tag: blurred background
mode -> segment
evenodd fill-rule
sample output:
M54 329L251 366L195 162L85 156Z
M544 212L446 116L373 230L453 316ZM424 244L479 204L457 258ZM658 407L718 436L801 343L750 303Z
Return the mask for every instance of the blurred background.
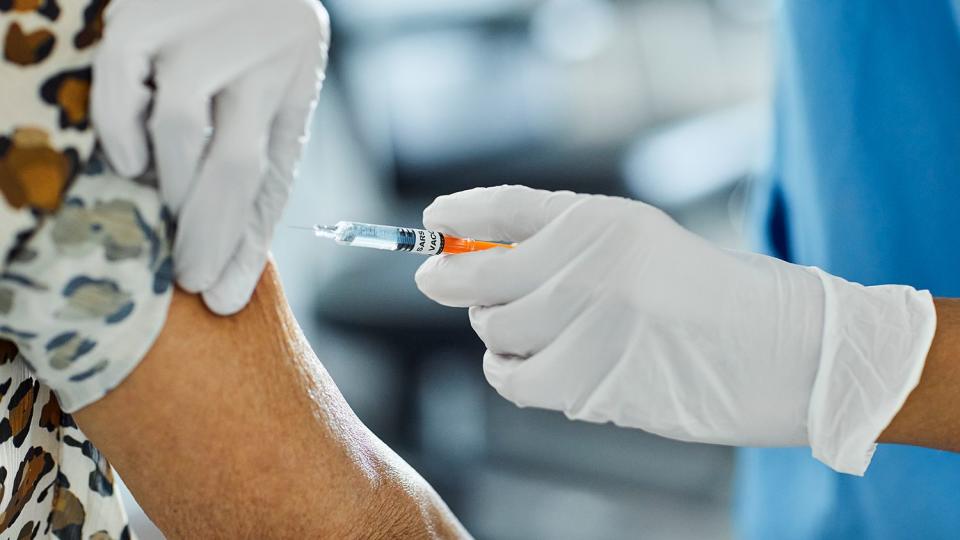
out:
M725 246L743 247L744 187L762 167L768 144L771 4L765 0L325 0L335 28L331 65L313 127L313 136L284 223L294 226L350 220L419 227L421 210L439 195L472 187L514 183L543 188L629 196L663 207L689 228ZM514 408L486 385L480 365L484 348L470 330L466 312L432 305L417 291L412 277L421 260L414 256L338 247L282 225L277 232L274 251L291 305L318 354L361 419L431 482L467 527L479 539L650 539L729 538L732 450L678 443L640 432L567 421L561 414ZM160 538L134 506L130 518L142 539Z

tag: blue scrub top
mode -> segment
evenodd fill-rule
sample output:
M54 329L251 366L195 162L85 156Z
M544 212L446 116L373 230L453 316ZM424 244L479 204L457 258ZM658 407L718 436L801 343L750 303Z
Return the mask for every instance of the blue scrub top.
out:
M769 179L758 185L756 213L764 247L775 255L801 264L815 265L847 279L867 284L898 283L931 290L935 295L960 297L960 19L953 0L787 0L779 6L776 150ZM960 538L960 454L882 444L864 478L836 474L810 457L810 449L753 449L740 452L735 515L738 534L747 539Z

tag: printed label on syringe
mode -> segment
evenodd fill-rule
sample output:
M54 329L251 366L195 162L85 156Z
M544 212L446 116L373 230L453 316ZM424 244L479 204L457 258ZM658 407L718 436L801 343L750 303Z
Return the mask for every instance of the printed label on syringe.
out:
M438 232L419 229L400 229L400 234L398 250L406 251L427 256L438 255L443 252L444 242L444 236Z

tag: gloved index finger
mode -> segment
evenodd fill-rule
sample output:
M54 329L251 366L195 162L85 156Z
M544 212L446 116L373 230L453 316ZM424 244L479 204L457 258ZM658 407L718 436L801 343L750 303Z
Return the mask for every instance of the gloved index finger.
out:
M305 47L300 65L295 71L278 112L272 123L268 145L266 177L245 224L246 228L241 243L215 284L203 292L204 301L211 310L218 314L229 315L237 312L247 304L258 282L268 258L268 252L274 229L284 210L295 173L296 166L307 138L306 134L319 89L317 66L325 64L326 50L313 47Z
M290 77L291 66L275 61L248 72L215 98L216 126L210 145L210 149L181 212L174 250L175 271L178 283L189 292L205 291L216 283L240 245L248 219L269 172L266 153L266 136L275 116L280 93Z
M574 204L588 196L566 191L554 192L514 185L473 189L437 198L423 213L424 227L455 236L480 240L511 242L522 242L540 231Z

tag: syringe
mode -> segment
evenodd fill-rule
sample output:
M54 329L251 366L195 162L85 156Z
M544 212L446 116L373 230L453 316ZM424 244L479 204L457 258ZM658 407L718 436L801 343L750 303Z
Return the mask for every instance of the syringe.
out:
M512 244L458 238L435 231L427 230L342 221L333 226L315 225L311 229L316 236L334 240L338 244L356 247L361 247L392 251L404 251L429 256L443 254L455 254L482 251L494 248L513 248Z

